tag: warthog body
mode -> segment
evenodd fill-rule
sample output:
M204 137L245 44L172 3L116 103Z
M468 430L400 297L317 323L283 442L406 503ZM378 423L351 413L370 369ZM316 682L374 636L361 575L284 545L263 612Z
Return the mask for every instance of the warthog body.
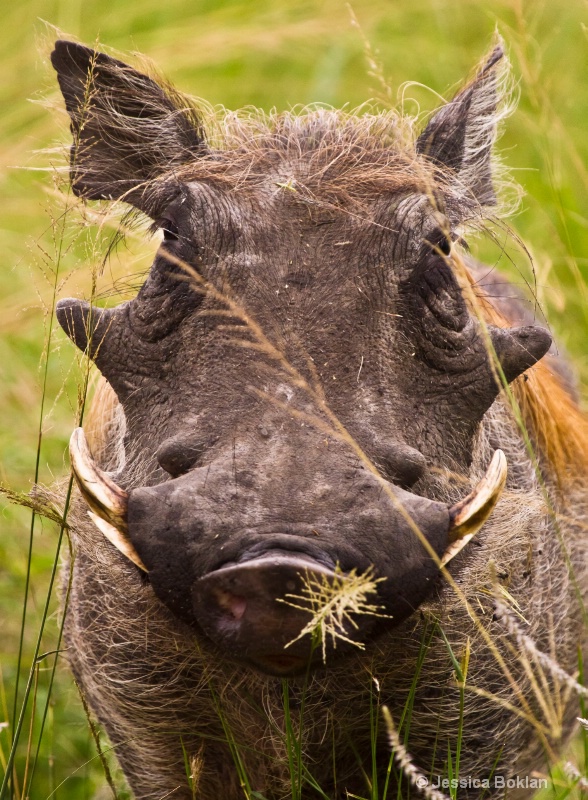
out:
M324 109L264 118L225 116L221 131L206 138L201 118L186 100L122 63L73 43L58 42L52 58L72 123L71 181L75 193L89 200L123 200L150 217L165 236L149 275L135 300L106 311L72 299L59 302L58 319L75 343L92 357L106 379L86 427L95 464L75 439L76 475L96 520L79 497L69 515L74 554L66 631L70 664L90 707L107 730L136 798L365 797L396 796L395 782L406 792L412 767L433 780L459 767L461 797L502 794L504 782L519 777L519 794L532 792L530 772L552 758L577 717L577 698L559 667L574 675L585 634L586 554L586 423L567 391L565 369L549 354L550 336L490 271L466 261L462 237L496 209L490 162L504 59L499 46L468 85L434 116L418 138L397 114L354 116ZM497 448L505 453L509 476L498 504L477 535L440 572L440 558L485 520L498 491L478 487L471 496L491 499L459 502L483 476ZM379 709L386 704L412 759L411 768L393 765ZM345 613L316 618L315 633L300 634L312 618L305 593L312 582L325 603L337 596Z

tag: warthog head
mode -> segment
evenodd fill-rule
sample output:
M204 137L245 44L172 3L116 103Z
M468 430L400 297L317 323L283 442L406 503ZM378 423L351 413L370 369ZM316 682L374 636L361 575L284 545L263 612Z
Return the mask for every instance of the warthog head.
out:
M58 41L52 58L72 123L71 179L74 192L87 200L123 200L151 218L164 237L150 272L136 298L113 309L100 309L71 298L58 303L58 320L77 346L88 353L116 392L126 416L126 466L114 479L95 465L79 430L71 440L75 474L97 525L148 577L154 592L173 613L200 631L227 655L279 675L303 669L312 651L310 636L294 641L309 618L299 599L308 580L331 587L357 575L371 575L375 614L350 615L341 621L342 651L410 615L435 587L441 563L476 531L492 509L505 478L504 456L497 451L485 479L457 504L444 503L435 489L440 474L467 469L479 423L499 392L500 375L509 382L541 358L551 343L543 328L486 329L472 312L456 265L455 244L465 226L495 203L490 166L502 50L498 46L473 80L431 120L415 144L403 134L400 121L392 115L348 117L326 109L279 116L265 122L227 117L222 145L206 137L200 116L184 99L121 62L76 44Z

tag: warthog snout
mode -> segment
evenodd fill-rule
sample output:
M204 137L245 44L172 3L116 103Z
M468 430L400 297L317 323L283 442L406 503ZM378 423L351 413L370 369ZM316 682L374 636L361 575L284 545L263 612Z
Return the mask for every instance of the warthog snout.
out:
M297 471L296 447L283 443L284 460L273 469L264 459L263 444L242 440L236 455L229 449L221 451L210 463L153 487L141 487L130 492L128 506L128 535L147 569L154 590L170 609L221 647L225 655L279 673L303 668L311 654L311 635L287 649L311 618L310 612L291 606L288 595L301 596L306 573L312 580L333 581L336 575L363 574L375 567L375 577L381 579L372 600L382 617L354 617L344 637L361 641L373 628L396 624L413 612L429 593L434 584L440 558L447 548L450 517L448 506L406 491L360 465L349 466L353 456L342 446L321 447L319 436L309 439L316 447L301 449L307 469Z
M314 468L297 475L290 459L287 475L267 469L258 459L257 469L238 476L234 468L235 454L221 452L212 462L157 485L136 488L127 495L93 464L80 428L72 439L72 460L77 477L96 522L114 544L147 573L156 595L179 617L203 633L230 658L247 662L272 673L287 674L302 670L313 657L313 635L299 637L312 618L314 606L308 590L309 583L327 589L338 583L343 593L348 576L373 575L371 613L356 614L351 608L340 630L338 654L408 617L432 591L442 563L461 541L468 541L491 512L506 477L504 456L497 452L484 479L468 497L452 507L405 490L363 465L343 469L350 456L343 448L331 447L327 456L316 450L305 457ZM250 446L241 450L255 464Z

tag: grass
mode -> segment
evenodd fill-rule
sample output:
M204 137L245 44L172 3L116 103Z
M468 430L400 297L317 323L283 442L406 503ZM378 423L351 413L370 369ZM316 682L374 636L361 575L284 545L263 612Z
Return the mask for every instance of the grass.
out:
M30 0L2 12L6 35L0 43L0 97L4 111L1 156L3 219L0 229L4 266L0 277L1 451L0 480L15 490L27 492L33 481L48 484L67 473L66 445L78 414L79 388L88 378L66 339L55 327L52 313L56 297L97 295L115 303L131 295L150 262L154 248L139 230L102 265L112 231L89 212L86 226L73 225L55 188L53 167L63 167L62 153L38 153L66 140L67 120L28 99L57 98L55 80L46 60L53 33L40 18L89 43L97 40L124 51L143 50L178 87L232 108L252 104L266 109L316 101L352 107L375 95L384 105L401 97L408 114L429 110L436 104L435 94L460 81L487 49L496 25L510 48L520 101L516 115L509 120L500 146L505 161L527 193L513 225L533 256L534 275L525 253L496 229L497 243L479 242L480 256L533 287L561 345L568 351L585 386L588 364L584 343L588 332L588 141L584 135L588 90L585 79L587 4L578 0L472 2L433 0L405 3L365 0L353 8L382 70L366 67L365 46L343 2L311 0L290 2L205 0L187 4L183 0L128 2L114 10L106 0ZM39 798L109 797L102 761L72 680L55 652L60 646L60 623L54 587L60 536L55 524L10 503L3 510L0 544L0 618L3 622L0 661L0 724L0 766L5 767L18 717L23 711L12 796ZM580 796L562 765L544 799ZM299 734L289 729L294 786L302 783ZM584 736L572 758L588 769L588 738ZM411 707L398 722L401 738L410 723ZM452 654L458 672L463 656ZM380 714L376 696L373 719Z

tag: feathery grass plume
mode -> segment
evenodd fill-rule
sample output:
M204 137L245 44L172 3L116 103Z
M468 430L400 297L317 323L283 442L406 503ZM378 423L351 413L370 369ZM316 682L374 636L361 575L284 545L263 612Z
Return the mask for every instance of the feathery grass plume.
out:
M588 719L583 719L585 718L578 717L577 719L580 724L584 729L588 731Z
M412 758L401 741L394 725L391 714L387 706L382 706L382 714L384 719L389 745L394 757L397 766L404 776L417 790L421 794L428 800L450 800L450 798L430 785L427 777L418 768L414 763Z
M67 528L67 524L62 512L48 490L41 486L35 484L28 493L20 492L0 484L0 495L4 497L11 503L28 509L41 516Z
M374 605L368 601L368 595L377 593L377 585L385 578L374 578L373 567L358 575L355 569L345 575L337 564L334 578L322 575L318 577L307 571L302 577L303 584L300 595L290 594L284 595L290 600L278 599L278 601L297 609L306 611L313 616L297 636L284 647L288 647L306 635L310 636L316 645L321 644L323 662L326 663L326 654L327 638L331 640L334 649L339 639L362 649L366 648L364 643L350 638L348 634L348 627L359 628L352 615L369 615L379 617L388 617L380 612L381 606Z
M557 679L562 682L581 697L588 697L588 688L579 683L570 675L550 656L539 650L533 641L523 630L503 603L495 599L495 616L501 622L508 633L516 642L518 648L532 656L538 664L545 668Z
M588 790L588 778L582 775L575 765L569 761L563 763L563 769L567 777L574 782L574 785L578 787L583 791Z

